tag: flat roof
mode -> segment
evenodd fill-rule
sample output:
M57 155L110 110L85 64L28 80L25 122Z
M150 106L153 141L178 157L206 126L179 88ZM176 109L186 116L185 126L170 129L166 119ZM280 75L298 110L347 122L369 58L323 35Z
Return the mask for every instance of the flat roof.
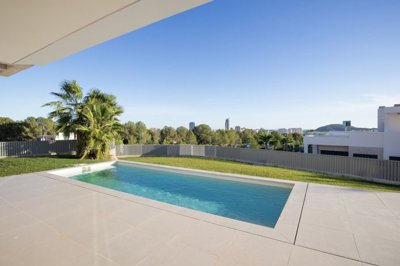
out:
M0 16L3 22L0 28L0 76L8 76L34 65L44 65L119 36L138 29L171 16L193 8L211 1L212 0L117 0L113 1L103 0L84 0L53 1L39 0L34 1L14 0L12 1L1 1L0 6Z

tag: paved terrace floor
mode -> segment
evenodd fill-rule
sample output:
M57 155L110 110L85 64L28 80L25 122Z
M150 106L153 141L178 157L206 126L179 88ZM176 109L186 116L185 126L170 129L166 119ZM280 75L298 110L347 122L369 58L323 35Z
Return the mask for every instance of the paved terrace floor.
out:
M242 265L308 265L400 265L400 194L369 191L309 184L294 243L289 243L225 227L130 201L128 197L120 197L108 194L106 189L92 189L86 186L81 186L79 181L66 182L43 173L24 175L0 178L0 265L9 266L20 265L57 266L70 265L130 265Z

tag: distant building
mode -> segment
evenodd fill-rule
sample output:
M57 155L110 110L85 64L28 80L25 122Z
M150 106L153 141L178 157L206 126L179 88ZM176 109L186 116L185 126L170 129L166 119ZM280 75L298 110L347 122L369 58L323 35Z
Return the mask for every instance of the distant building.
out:
M345 129L345 131L347 131L349 126L350 128L351 126L351 121L343 121L342 124Z
M190 122L189 125L189 130L193 130L195 127L195 122Z
M280 128L282 129L278 129L278 132L282 134L287 134L288 132L286 128Z
M378 131L331 131L327 133L308 136L304 137L304 153L322 154L346 156L378 159L391 160L400 160L400 105L397 104L392 107L381 106L378 110Z
M303 134L303 132L302 128L289 128L287 131L288 134L298 133L299 134Z
M229 119L228 117L225 121L225 130L229 130L230 128L229 123Z
M235 130L236 132L240 132L241 131L241 127L239 126L235 126Z
M65 135L61 132L59 133L57 133L59 134L55 136L55 140L75 140L77 139L75 134L74 133L70 133L69 136L63 136Z
M40 137L37 137L36 140L38 141L52 141L56 140L56 135L44 135Z

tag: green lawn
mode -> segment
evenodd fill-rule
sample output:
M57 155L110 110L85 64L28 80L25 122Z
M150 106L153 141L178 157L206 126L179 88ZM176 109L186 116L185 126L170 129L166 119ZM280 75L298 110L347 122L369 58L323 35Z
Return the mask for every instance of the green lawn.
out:
M76 164L85 163L94 163L102 161L88 160L82 160L75 158L69 158L47 157L27 157L23 158L4 158L0 159L0 176L18 175L19 174L35 172L48 170L67 167L70 167Z
M158 164L179 167L230 173L266 177L289 180L332 185L358 188L385 191L400 192L400 186L386 185L364 181L352 178L340 177L331 175L298 170L294 170L275 167L253 165L235 162L211 159L199 158L175 157L134 157L130 158L122 158L126 160L138 162Z
M395 186L379 184L360 180L352 178L341 177L311 172L274 167L253 165L235 162L220 160L201 158L173 157L137 157L133 158L123 158L125 160L166 165L187 168L248 175L298 181L323 184L368 189L385 191L400 192L400 186ZM27 157L25 158L6 158L0 159L0 177L48 170L66 167L70 167L76 164L85 163L96 163L102 161L88 160L82 160L75 158L39 157Z

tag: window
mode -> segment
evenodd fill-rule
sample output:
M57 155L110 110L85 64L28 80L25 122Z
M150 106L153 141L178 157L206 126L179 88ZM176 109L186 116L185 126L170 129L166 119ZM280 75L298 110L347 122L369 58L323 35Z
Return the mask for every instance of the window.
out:
M378 159L378 156L377 155L369 154L359 154L355 153L354 152L353 157L366 158L374 159Z
M400 161L400 156L391 156L390 155L389 160Z
M324 155L330 155L343 156L347 156L350 154L347 152L343 151L339 151L325 150L321 150L321 152L320 153Z
M312 154L313 152L313 145L309 144L311 145L308 145L308 153Z

